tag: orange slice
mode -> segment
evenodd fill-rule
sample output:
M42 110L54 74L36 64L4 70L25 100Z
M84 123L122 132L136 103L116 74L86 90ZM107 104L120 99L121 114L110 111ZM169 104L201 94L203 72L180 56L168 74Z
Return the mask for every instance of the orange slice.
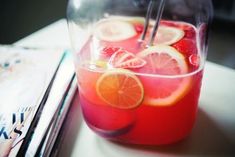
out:
M144 104L156 106L167 106L175 104L179 100L186 94L189 89L191 80L190 77L178 77L174 75L186 74L188 71L188 66L183 55L171 46L161 45L150 47L139 54L137 54L141 57L146 60L147 64L142 68L140 72L145 73L154 74L158 74L154 77L142 76L141 80L145 89L145 95Z
M98 95L103 101L112 106L117 108L124 109L129 109L134 108L140 105L142 101L144 96L144 92L142 84L140 81L131 71L122 69L113 69L104 73L98 80L96 84L96 90Z

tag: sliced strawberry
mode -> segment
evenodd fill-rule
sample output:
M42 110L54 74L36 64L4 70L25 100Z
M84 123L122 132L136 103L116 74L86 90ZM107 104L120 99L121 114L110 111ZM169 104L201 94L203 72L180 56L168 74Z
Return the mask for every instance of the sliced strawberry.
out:
M136 31L136 32L141 33L142 33L144 29L144 25L141 23L136 23L134 24L133 24Z
M102 49L100 52L102 55L110 56L117 51L121 49L120 47L115 47L107 46L103 48Z
M182 29L185 31L185 36L186 38L195 39L196 37L196 33L194 27L192 27L188 26Z
M183 38L183 39L176 43L172 45L174 48L175 48L180 52L185 55L189 55L198 53L197 52L197 49L196 42L193 40L185 38Z
M146 61L125 50L120 50L116 52L111 56L111 57L109 61L109 63L112 67L119 68L138 68L143 67L146 63Z

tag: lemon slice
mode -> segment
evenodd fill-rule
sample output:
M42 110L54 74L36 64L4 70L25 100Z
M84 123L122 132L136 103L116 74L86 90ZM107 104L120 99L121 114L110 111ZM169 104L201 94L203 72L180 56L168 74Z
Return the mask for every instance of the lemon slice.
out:
M175 104L179 100L186 94L189 89L191 82L191 77L177 77L177 75L186 74L188 71L188 66L183 55L171 46L161 45L150 47L149 48L139 53L138 56L142 57L147 62L145 66L141 68L141 73L156 74L156 77L142 77L141 80L145 89L145 95L144 104L156 106L167 106ZM163 75L167 77L158 76ZM170 78L166 75L171 76Z
M155 36L154 42L155 44L159 44L170 45L177 42L184 37L185 34L183 30L177 28L166 26L159 26L156 37Z
M90 65L90 66L94 66L98 68L107 68L107 62L103 60L92 60L88 62Z
M137 34L135 30L135 29L132 24L126 21L119 19L106 19L108 20L103 20L97 23L96 27L95 25L95 30L94 35L99 39L104 41L115 42L124 40L132 37L136 35Z

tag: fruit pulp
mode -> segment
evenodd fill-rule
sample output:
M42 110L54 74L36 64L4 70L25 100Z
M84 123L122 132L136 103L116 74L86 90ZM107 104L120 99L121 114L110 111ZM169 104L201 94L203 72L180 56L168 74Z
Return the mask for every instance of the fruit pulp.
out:
M193 127L196 117L199 96L200 92L202 75L203 72L196 38L197 34L196 28L190 24L182 22L161 20L160 27L174 28L173 33L165 34L167 36L164 40L164 33L169 33L166 31L158 32L160 36L156 35L154 45L157 46L147 47L146 45L151 29L151 25L149 26L147 35L145 41L139 41L143 29L144 21L140 18L115 18L108 21L100 22L94 28L95 32L77 55L79 62L76 66L76 71L78 80L80 101L84 118L89 127L98 134L106 138L123 142L137 144L155 145L168 144L181 140L188 135ZM124 21L125 23L117 33L114 27L119 27ZM175 28L179 31L174 34ZM125 30L125 27L133 30ZM116 36L110 38L110 41L108 36ZM126 31L130 32L125 36ZM135 89L131 89L134 85Z

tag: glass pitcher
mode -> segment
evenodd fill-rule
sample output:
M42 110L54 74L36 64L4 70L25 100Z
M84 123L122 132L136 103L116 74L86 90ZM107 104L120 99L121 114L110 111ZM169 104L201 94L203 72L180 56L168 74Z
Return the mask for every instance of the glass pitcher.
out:
M79 90L79 95L83 116L88 126L96 133L102 137L116 141L135 144L156 145L169 144L185 138L191 131L194 125L197 113L202 78L204 65L206 59L207 51L208 27L210 23L212 15L212 5L210 0L70 0L67 9L67 17L75 64Z

